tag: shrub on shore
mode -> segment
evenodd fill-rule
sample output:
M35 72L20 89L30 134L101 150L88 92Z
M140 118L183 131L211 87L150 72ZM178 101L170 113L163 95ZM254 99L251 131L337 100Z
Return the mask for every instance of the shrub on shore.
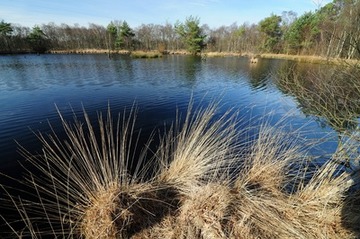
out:
M313 171L306 167L306 150L302 148L300 139L291 136L269 126L262 126L247 146L238 144L239 137L247 137L246 129L238 129L236 116L229 113L215 120L216 107L215 103L204 109L193 109L191 103L182 125L179 119L162 138L160 146L147 163L145 151L137 160L138 164L130 174L134 154L128 150L133 148L135 111L125 114L114 121L109 111L106 117L98 115L99 130L95 130L93 124L85 112L85 122L68 123L60 114L66 135L66 140L60 139L54 131L50 136L39 135L44 146L42 155L38 157L31 155L23 149L24 155L41 174L30 172L27 182L38 201L30 201L9 195L9 201L21 216L26 228L18 230L7 221L15 236L19 238L27 237L40 238L48 235L65 238L356 238L358 231L357 210L344 210L346 203L353 203L357 200L356 195L350 200L344 200L351 183L346 172L336 173L339 166L331 161ZM312 175L307 184L303 175Z

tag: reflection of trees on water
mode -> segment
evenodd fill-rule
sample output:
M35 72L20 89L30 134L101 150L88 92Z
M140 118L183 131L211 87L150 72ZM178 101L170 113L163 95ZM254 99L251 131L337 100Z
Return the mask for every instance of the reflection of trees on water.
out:
M196 85L195 84L196 80L196 76L199 71L200 73L201 63L201 57L197 56L185 56L184 63L184 74L186 81L186 83L190 86Z
M130 83L135 77L134 68L134 64L130 56L122 55L113 55L110 61L111 66L110 67L110 72L115 73L114 75L116 76L116 81L122 83Z
M276 74L275 81L279 89L286 94L291 95L295 97L301 109L305 115L315 116L322 126L329 126L335 130L338 134L338 151L343 150L344 141L348 142L349 138L354 139L359 127L360 107L360 68L356 66L324 66L310 69L310 65L304 65L287 62L281 66Z
M230 76L226 79L230 79L238 83L243 82L245 78L247 83L249 83L250 87L256 91L260 89L264 89L269 87L269 79L271 78L271 74L277 67L278 61L271 59L261 59L256 63L251 64L248 57L216 57L212 58L208 58L206 61L211 70L216 69L217 71L221 71L224 75L219 77Z
M10 90L32 91L38 89L43 89L48 87L73 85L72 84L80 87L86 85L112 84L116 82L129 83L134 79L134 62L127 56L122 56L114 57L109 61L105 55L43 55L39 56L33 55L19 55L7 58L0 66L0 70L2 73L0 88L3 83L3 88Z
M249 64L249 82L253 88L258 89L264 88L267 86L267 82L269 78L270 73L272 69L271 64L269 63L274 62L267 59L260 59L257 63L251 64Z

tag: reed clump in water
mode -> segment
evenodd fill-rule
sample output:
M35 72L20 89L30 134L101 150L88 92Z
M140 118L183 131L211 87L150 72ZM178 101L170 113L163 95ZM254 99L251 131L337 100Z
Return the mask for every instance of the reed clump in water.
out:
M105 118L99 114L99 130L95 130L86 112L84 124L78 120L71 124L61 117L67 139L60 139L54 132L49 136L38 136L44 145L43 154L37 158L23 150L26 157L42 174L36 174L30 171L27 183L32 189L37 201L28 201L10 195L10 199L26 226L18 231L9 221L8 225L19 239L24 236L35 238L47 236L70 238L356 238L359 228L355 210L344 210L345 205L358 199L345 200L346 193L351 185L347 172L337 173L338 165L331 161L310 173L306 166L306 152L299 139L267 126L260 127L256 136L249 138L251 144L239 145L240 137L246 137L247 131L238 129L236 116L229 113L215 119L216 103L204 109L192 109L191 103L182 125L179 119L163 137L158 148L147 162L146 150L136 159L137 165L132 165L136 158L128 149L133 149L137 142L134 130L135 112L124 114L114 122L109 112ZM306 184L304 175L313 175Z
M163 54L161 52L157 51L143 51L137 50L139 51L132 51L130 54L131 57L136 58L161 58Z

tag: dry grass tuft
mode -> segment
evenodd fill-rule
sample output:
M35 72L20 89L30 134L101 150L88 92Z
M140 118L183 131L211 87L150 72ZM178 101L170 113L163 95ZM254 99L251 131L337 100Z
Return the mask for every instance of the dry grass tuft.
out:
M108 188L105 190L97 192L94 198L90 199L91 203L88 207L83 209L84 213L83 217L80 224L80 231L84 238L116 238L119 232L113 222L113 215L116 213L118 205L118 187L114 186L113 188Z
M182 125L179 119L162 139L149 164L144 156L136 160L130 151L137 142L134 133L134 111L125 114L114 122L109 112L105 120L102 115L98 115L99 129L95 130L86 112L84 124L77 120L72 124L62 119L66 135L65 140L59 138L54 131L50 136L38 136L44 145L43 155L36 157L24 151L25 156L38 171L30 171L27 183L32 188L36 200L24 200L10 195L10 201L20 215L25 227L18 230L12 223L7 223L18 239L27 236L33 238L49 236L65 238L270 238L357 238L359 217L350 207L359 203L356 192L350 199L347 193L349 186L349 174L338 171L339 165L330 162L312 172L307 171L307 153L299 139L268 126L259 127L257 136L251 138L249 144L239 146L238 139L247 135L246 131L238 129L236 115L228 113L215 119L217 105L213 103L209 107L194 109L190 105ZM305 175L313 175L305 183ZM150 170L154 172L151 177L146 172ZM136 169L130 173L129 168ZM138 165L131 165L136 161Z
M156 180L174 185L181 191L184 192L191 190L193 186L200 185L213 179L217 180L222 177L223 169L228 167L233 162L231 156L231 147L238 135L235 129L235 115L229 117L229 113L225 113L222 117L214 121L214 116L216 112L216 104L213 104L205 109L196 109L194 114L190 105L184 123L180 128L179 122L169 131L168 135L164 138L156 156L160 162L160 169Z

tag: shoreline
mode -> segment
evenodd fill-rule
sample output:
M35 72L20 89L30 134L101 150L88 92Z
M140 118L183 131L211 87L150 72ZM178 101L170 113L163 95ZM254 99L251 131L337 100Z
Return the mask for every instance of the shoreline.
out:
M348 64L355 65L360 63L359 60L352 59L336 58L328 58L320 56L308 55L292 55L282 54L264 53L260 54L248 53L244 53L224 52L209 52L205 53L202 53L208 57L222 57L235 56L242 57L255 58L262 59L260 58L269 59L277 59L290 60L302 63L323 64L331 64L335 65Z

